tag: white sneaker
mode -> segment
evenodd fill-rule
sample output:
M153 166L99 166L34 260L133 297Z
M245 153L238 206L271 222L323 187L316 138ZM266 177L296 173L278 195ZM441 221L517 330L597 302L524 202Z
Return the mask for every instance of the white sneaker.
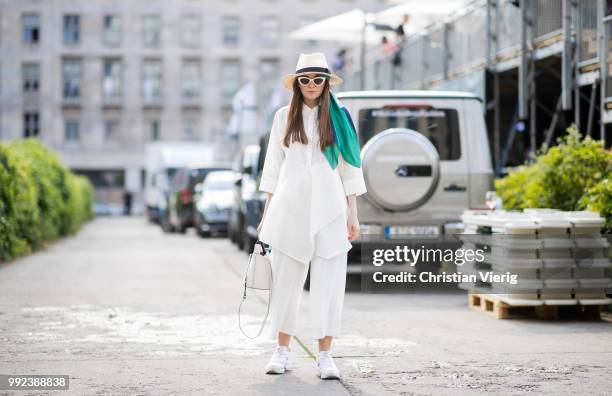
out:
M319 351L316 361L316 364L319 371L319 375L321 379L338 379L340 376L339 370L334 363L330 351Z
M265 368L266 374L282 374L291 369L290 355L289 353L290 351L288 347L282 346L277 346L268 363Z

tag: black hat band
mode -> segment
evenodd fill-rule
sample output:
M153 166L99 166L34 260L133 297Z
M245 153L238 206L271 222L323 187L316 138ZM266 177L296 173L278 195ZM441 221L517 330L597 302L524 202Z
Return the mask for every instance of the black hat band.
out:
M328 68L320 67L305 67L307 68L303 68L296 71L296 74L305 73L323 73L330 74L330 72Z

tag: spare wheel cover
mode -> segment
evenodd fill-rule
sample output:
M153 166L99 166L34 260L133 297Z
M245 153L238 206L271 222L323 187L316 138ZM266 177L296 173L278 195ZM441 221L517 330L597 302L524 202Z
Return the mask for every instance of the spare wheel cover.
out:
M375 205L383 209L394 211L407 211L418 207L426 202L434 192L438 183L440 170L438 152L431 142L424 136L418 132L405 128L390 128L375 135L364 146L362 152L362 162L364 177L367 188L366 198Z

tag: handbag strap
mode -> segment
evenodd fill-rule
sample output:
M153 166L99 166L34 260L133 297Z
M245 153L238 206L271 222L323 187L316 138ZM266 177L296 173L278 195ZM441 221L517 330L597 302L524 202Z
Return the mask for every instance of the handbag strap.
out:
M268 301L267 306L266 313L262 322L259 330L256 335L252 337L246 334L246 333L242 327L241 320L241 310L243 305L246 300L247 296L247 281L245 275L244 281L242 301L240 303L238 309L238 322L240 330L244 336L250 339L254 339L260 336L264 329L269 315L272 296L272 290L270 287L268 294ZM262 255L268 254L262 241L257 238L256 245L258 242L261 246L263 251Z
M256 335L251 337L247 334L242 327L241 320L241 309L243 304L246 300L246 283L245 281L244 292L243 297L238 309L238 321L239 327L241 331L244 336L250 339L254 339L260 336L264 329L269 315L271 300L272 296L271 289L269 291L269 296L268 300L266 313L258 331Z

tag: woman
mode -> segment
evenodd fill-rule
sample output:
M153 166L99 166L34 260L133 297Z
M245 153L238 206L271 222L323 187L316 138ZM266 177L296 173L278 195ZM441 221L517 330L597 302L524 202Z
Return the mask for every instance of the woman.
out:
M299 307L304 283L310 266L310 289L312 338L318 339L319 349L316 363L321 379L339 378L339 372L333 361L330 351L333 337L339 336L341 313L343 304L348 251L352 248L350 241L359 237L359 222L357 216L356 196L366 192L361 165L358 137L349 114L330 91L330 87L343 81L330 71L323 53L300 54L295 73L283 77L283 85L294 92L290 104L276 111L272 126L259 189L268 193L262 220L258 228L259 239L272 247L273 285L271 307L271 331L278 344L266 368L267 373L280 374L290 369L289 343L297 328Z

